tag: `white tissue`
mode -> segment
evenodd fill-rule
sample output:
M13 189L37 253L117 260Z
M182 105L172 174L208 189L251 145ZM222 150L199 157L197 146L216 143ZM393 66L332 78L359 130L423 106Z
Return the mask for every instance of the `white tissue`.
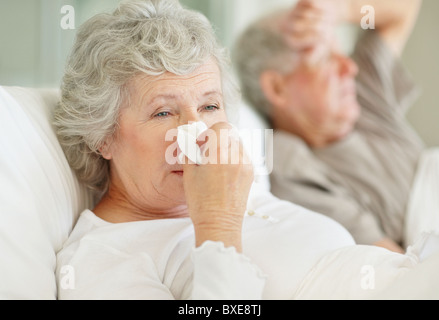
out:
M184 125L178 127L177 142L181 152L178 157L179 157L179 162L183 164L183 159L184 155L191 161L197 164L201 164L201 160L202 158L200 149L196 142L198 137L205 131L209 128L207 126L203 121L199 121Z

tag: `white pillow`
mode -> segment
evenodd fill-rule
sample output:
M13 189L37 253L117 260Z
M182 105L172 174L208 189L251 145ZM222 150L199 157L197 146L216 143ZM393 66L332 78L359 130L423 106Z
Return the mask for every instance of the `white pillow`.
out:
M0 266L0 299L56 299L56 287L55 274L56 254L68 236L80 212L91 205L91 198L77 180L69 166L51 125L52 113L60 93L56 90L32 89L16 87L0 87Z
M262 186L265 190L270 191L270 186L269 175L271 172L273 163L272 144L273 130L270 129L268 124L257 112L244 102L243 101L239 107L237 119L231 122L239 129L243 145L254 164L255 182Z

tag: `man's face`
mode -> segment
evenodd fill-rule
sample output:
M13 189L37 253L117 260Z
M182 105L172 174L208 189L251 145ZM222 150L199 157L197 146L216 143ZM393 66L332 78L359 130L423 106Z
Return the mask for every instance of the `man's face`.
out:
M292 124L306 142L313 147L321 147L344 138L354 127L360 113L360 107L358 103L356 94L355 77L358 72L357 65L349 58L332 49L328 55L311 65L303 60L292 73L285 75L286 111L289 118L294 119Z

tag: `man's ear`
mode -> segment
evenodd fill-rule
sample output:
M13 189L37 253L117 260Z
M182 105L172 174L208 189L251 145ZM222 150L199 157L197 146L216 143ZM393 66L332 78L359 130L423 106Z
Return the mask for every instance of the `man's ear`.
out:
M263 92L266 98L270 104L274 107L281 108L285 106L287 101L284 95L284 79L283 75L276 71L272 70L267 70L262 73L260 77L260 85Z

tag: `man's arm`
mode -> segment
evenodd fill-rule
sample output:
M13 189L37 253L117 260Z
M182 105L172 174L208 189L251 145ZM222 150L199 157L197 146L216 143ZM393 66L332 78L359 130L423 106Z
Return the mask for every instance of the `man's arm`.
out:
M341 13L340 20L355 24L359 24L366 14L362 12L362 8L367 5L373 7L375 14L375 28L382 38L396 55L400 56L409 38L414 27L422 4L422 0L322 0L325 1L335 1L337 6L345 6L339 12ZM314 1L323 1L321 0L311 0Z
M362 10L365 6L369 6L373 8L375 28L383 40L396 56L400 56L413 29L423 0L299 0L291 12L280 18L281 31L284 33L286 41L294 50L304 52L315 51L317 58L329 48L334 41L335 31L335 25L342 23L350 23L360 26L362 19L369 13Z
M364 209L344 188L333 185L326 185L323 181L318 182L312 179L292 179L285 175L279 173L271 176L271 185L273 194L280 198L291 202L327 216L344 226L350 233L358 244L379 246L398 253L403 253L404 249L384 234L376 217L369 211Z

